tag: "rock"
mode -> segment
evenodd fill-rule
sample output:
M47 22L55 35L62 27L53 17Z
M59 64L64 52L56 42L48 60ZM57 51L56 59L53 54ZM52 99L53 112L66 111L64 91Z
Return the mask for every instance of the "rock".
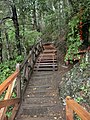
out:
M63 101L64 100L65 100L66 96L70 96L75 98L76 100L78 97L82 97L83 99L82 101L80 98L81 102L85 102L86 101L89 106L90 104L90 53L88 53L88 57L87 58L89 59L86 59L87 54L86 56L85 54L85 57L83 61L85 61L80 64L80 65L78 64L74 65L74 67L67 73L63 76L62 81L60 84L59 93L60 91L60 97L64 99L63 100L62 99L63 104L65 104Z

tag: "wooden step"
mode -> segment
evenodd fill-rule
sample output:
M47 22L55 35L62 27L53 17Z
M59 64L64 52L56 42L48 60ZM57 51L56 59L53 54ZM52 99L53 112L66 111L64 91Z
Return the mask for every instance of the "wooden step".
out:
M54 67L54 70L53 67L51 68L34 68L34 71L57 71L58 70L57 67Z
M42 72L44 71L40 72L34 72L32 76L38 76L36 77L40 76L44 76L42 75L49 76L50 76L54 73L52 71L48 72ZM45 63L40 63L43 64ZM47 64L49 64L48 62Z
M53 97L53 96L57 97L56 91L52 93L51 90L50 92L46 93L48 92L37 92L29 94L25 94L25 98L35 98L38 97L36 98L45 97Z
M56 68L57 66L57 64L48 65L44 64L41 65L41 64L37 65L36 65L33 67L38 69L39 68Z
M34 80L29 82L30 87L31 85L35 86L40 85L42 86L47 84L48 82L48 85L52 85L50 84L54 83L54 81L50 79L51 80L45 79L41 80L37 80L39 81Z
M57 54L53 53L47 53L49 54L41 53L43 54L38 55L42 57L47 56L55 56Z
M22 115L20 116L16 119L14 120L55 120L56 117L55 116L51 117L47 117L47 116L40 117L36 116L32 117L28 115ZM59 120L59 119L58 118L58 120ZM61 120L62 120L62 119L61 118ZM63 120L64 120L64 119L63 118Z
M29 84L28 88L27 86L27 91L25 92L29 92L28 93L32 91L33 92L38 91L38 92L42 90L51 90L52 88L52 86L47 84L45 85L36 86L32 86Z
M29 95L33 96L31 95L37 95L38 94L43 95L48 94L46 95L51 94L53 93L51 92L55 93L56 92L57 94L57 91L53 89L48 89L44 90L46 89L36 90L30 90L28 89L25 94L28 96L28 95L31 96Z
M46 116L47 115L48 117L48 113L51 117L52 116L54 115L49 113L52 113L53 110L53 113L57 113L55 112L60 113L59 110L60 112L60 107L59 103L56 104L46 104L41 106L39 105L34 106L36 105L33 106L32 104L31 106L27 104L26 106L22 106L22 110L23 108L22 113L24 115L29 115L33 117L35 116L35 115L40 117L41 116Z
M56 54L42 54L41 56L40 54L38 58L43 58L48 57L55 58L56 56Z
M38 61L45 60L56 60L56 57L50 57L44 56L46 57L40 57L39 56Z
M54 59L47 59L49 60L45 59L43 59L39 60L39 59L35 62L38 63L53 63L57 62L57 59L52 60Z
M47 49L50 50L52 49L53 50L56 48L52 46L43 46L43 47L46 51Z
M48 104L53 103L55 103L59 100L56 98L52 98L54 97L49 98L51 97L47 98L48 97L44 98L30 98L24 99L24 103L31 104L39 104L50 103Z
M28 90L28 87L26 93L27 95L34 94L38 94L41 93L39 94L46 93L44 94L54 92L57 90L53 89L53 87L45 88L37 88L34 86L33 88L29 88Z
M54 50L44 50L43 53L45 54L52 53L56 53L58 51Z
M46 102L39 102L41 101L34 103L27 102L29 103L25 102L23 102L22 108L26 108L27 109L32 108L45 107L51 107L56 105L59 104L58 101L52 101L54 102L50 101Z
M52 117L44 117L46 116L42 117L37 117L39 116L32 117L25 115L23 115L23 116L16 119L14 120L55 120L57 118L57 120L66 120L64 119L58 119L58 118L54 116ZM60 118L61 118L61 117L60 116Z
M39 86L41 85L35 87L37 88L37 89L40 88L50 88L52 86L50 85L46 84L48 85ZM35 86L33 86L29 87L32 88Z
M37 63L34 65L58 65L55 63Z
M40 78L36 77L35 79L35 77L31 79L28 85L30 86L34 86L35 87L39 85L39 86L42 85L40 86L47 85L48 83L49 86L55 83L55 79L54 81L52 74L51 77L46 76L46 77L41 76L44 78L42 78L38 77ZM40 71L39 70L39 72L40 72Z
M36 77L38 76L34 76L30 79L38 81L39 80L44 80L47 79L45 80L49 79L47 80L52 79L52 76L40 76ZM40 71L39 70L39 72L40 72Z

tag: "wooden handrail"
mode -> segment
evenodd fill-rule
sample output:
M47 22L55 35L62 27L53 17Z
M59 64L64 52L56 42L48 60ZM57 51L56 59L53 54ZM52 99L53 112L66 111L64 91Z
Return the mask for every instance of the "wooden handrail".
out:
M30 50L29 54L21 64L17 64L16 67L16 71L5 80L0 86L0 96L6 89L6 93L4 99L5 100L0 101L0 120L4 120L6 115L5 113L6 113L8 106L9 106L13 105L12 116L11 115L10 120L14 120L16 114L18 110L20 104L19 104L23 94L24 94L25 89L28 83L32 73L33 67L35 63L36 59L40 52L41 50L42 52L42 42L40 41L35 45L33 46L31 52ZM13 99L11 97L12 93L14 89L15 87L17 98ZM26 85L25 83L24 85L25 86L24 88L23 85L21 83L25 82L24 81L23 76L27 81Z
M0 101L0 109L4 107L7 107L15 104L20 102L20 98L16 98L14 99L9 99Z
M15 71L12 75L7 78L0 86L0 96L7 88L13 81L18 75L19 73L19 71Z
M73 117L73 112L74 112L83 120L90 120L90 113L89 113L80 105L72 99L70 99L72 98L68 96L66 99L66 120L74 120Z
M21 63L20 72L22 70L24 66L27 62L29 58L30 58L32 54L35 49L35 47L41 43L42 43L42 40L40 40L40 41L36 43L36 45L32 47L32 49L29 53L25 60Z

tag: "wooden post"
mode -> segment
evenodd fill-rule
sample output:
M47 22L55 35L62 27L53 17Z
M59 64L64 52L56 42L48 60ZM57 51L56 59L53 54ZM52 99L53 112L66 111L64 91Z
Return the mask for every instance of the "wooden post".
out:
M39 56L39 43L37 46L37 52Z
M73 117L73 109L72 111L67 103L67 100L68 102L71 98L68 96L66 99L66 120L74 120Z
M42 41L40 41L40 51L42 51L43 50Z
M38 45L37 43L36 50L36 58L38 55Z
M17 84L17 97L20 98L21 98L21 76L19 72L19 75L17 77L17 82L16 80ZM19 62L16 66L16 71L20 71L20 65Z
M23 73L24 79L25 77L27 81L28 79L28 68L27 64L29 63L26 62L24 66L24 75Z
M37 46L35 46L35 59L36 61L37 53Z
M33 54L33 63L35 63L35 52L36 52L34 47Z

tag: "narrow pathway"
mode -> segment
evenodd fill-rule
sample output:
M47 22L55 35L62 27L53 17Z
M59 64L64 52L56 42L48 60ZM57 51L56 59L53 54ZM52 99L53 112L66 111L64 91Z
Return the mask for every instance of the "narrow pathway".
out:
M34 72L31 78L24 96L24 99L22 103L18 114L16 119L19 120L65 120L62 117L61 113L62 109L61 108L61 104L59 98L59 91L57 85L58 82L56 81L55 76L56 74L57 76L57 69L58 71L57 64L57 57L56 52L57 52L55 48L54 48L52 44L48 44L43 46L44 48L43 52L40 54L38 58L34 67Z

